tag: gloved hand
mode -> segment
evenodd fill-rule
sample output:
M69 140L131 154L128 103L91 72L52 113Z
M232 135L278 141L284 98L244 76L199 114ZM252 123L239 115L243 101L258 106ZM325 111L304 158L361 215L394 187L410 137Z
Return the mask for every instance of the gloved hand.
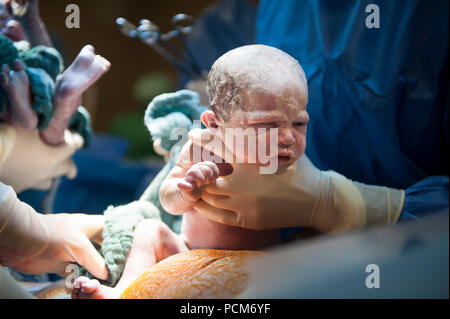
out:
M102 215L95 216L79 214L54 214L48 215L38 214L33 208L19 200L11 187L0 183L0 264L14 269L21 272L34 274L43 273L56 273L64 275L66 265L70 262L76 262L85 267L98 278L105 279L109 276L104 260L89 241L88 237L93 238L100 235L103 229L104 220Z
M61 176L65 176L70 179L75 178L77 171L75 164L71 158L74 153L83 146L84 141L80 135L66 130L65 135L65 144L57 147L50 146L44 143L39 136L37 129L31 131L4 123L0 123L0 128L0 151L0 168L0 180L5 183L12 186L17 193L30 188L45 190L50 188L52 183L52 179Z
M227 176L219 177L214 184L204 186L201 198L194 206L195 210L212 220L229 225L258 230L283 228L301 226L311 227L319 231L327 233L337 233L370 226L376 224L395 224L402 209L404 198L404 191L385 187L372 186L354 182L335 172L329 171L319 171L304 154L295 164L280 173L272 174L260 174L258 166L251 164L233 164L233 173ZM192 131L189 137L195 142Z

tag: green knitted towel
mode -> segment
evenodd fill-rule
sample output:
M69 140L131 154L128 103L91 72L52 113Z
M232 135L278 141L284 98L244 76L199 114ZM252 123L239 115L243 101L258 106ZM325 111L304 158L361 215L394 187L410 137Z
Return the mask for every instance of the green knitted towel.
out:
M90 146L92 138L92 132L90 116L87 110L83 106L79 106L77 112L73 115L69 124L69 129L80 134L84 138L84 143L83 148L87 148Z
M125 205L115 207L111 206L104 212L105 218L105 226L103 234L103 241L100 253L104 258L109 271L109 279L104 284L114 286L120 278L125 265L126 258L132 245L134 229L141 220L152 218L162 219L172 230L178 233L180 229L181 217L168 214L162 207L159 200L159 190L163 182L176 163L182 145L170 140L172 130L179 128L180 123L188 130L192 128L192 121L200 119L200 115L206 108L199 105L199 97L197 93L189 90L182 90L174 93L163 94L156 97L149 105L145 114L144 121L153 139L161 138L164 145L170 145L172 156L169 161L152 181L138 201ZM86 270L82 268L82 274L94 278Z
M0 68L5 64L9 65L11 68L13 63L18 57L18 51L11 40L7 37L0 33ZM7 96L5 91L0 86L0 116L6 108L7 104Z
M192 129L194 120L200 120L200 115L207 109L200 105L200 98L198 93L190 90L180 90L173 93L168 93L162 94L154 98L149 104L145 113L144 122L148 129L153 139L161 138L161 146L169 152L173 146L178 143L179 139L171 139L171 133L176 129L184 129L188 131Z
M48 125L54 113L53 104L52 99L55 85L52 79L43 69L30 67L26 67L25 70L27 72L30 84L30 88L32 99L32 108L36 113L38 117L38 129L41 130L45 129Z
M29 50L19 50L19 58L24 62L26 66L30 67L39 68L45 70L50 77L56 82L58 75L62 73L64 69L63 60L61 56L57 50L53 48L40 45L33 48Z
M59 52L53 48L43 46L39 46L29 49L29 45L23 41L18 43L14 43L7 37L0 35L0 67L5 63L12 67L13 62L17 59L21 59L25 64L27 73L30 83L30 88L32 99L32 109L37 113L38 119L38 129L42 130L47 127L54 114L53 103L53 95L55 84L57 78L63 70L63 60ZM81 106L72 118L69 127L70 129L79 133L85 140L84 148L89 147L92 137L92 133L89 114L86 109ZM0 86L0 116L7 105L6 93Z
M115 285L119 279L122 273L128 253L131 248L133 241L133 233L136 226L141 220L154 218L160 220L160 215L158 209L149 202L138 200L126 205L114 207L110 205L104 213L105 217L105 227L103 233L103 241L101 251L109 270L109 274L108 283Z

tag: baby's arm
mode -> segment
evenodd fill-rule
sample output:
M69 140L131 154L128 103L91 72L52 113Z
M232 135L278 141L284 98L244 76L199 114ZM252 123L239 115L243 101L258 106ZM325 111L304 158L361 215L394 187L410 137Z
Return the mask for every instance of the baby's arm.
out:
M182 214L192 209L195 203L200 199L202 186L212 183L219 177L219 168L214 162L205 162L193 163L191 160L192 146L192 142L188 141L181 151L179 157L178 163L170 172L161 186L160 191L160 202L162 206L168 213L176 215Z

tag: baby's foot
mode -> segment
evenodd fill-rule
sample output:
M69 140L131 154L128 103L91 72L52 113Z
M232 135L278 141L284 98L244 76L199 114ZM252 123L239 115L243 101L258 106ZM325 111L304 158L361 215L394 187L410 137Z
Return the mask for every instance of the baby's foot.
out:
M83 48L74 61L62 74L56 83L53 100L53 103L55 111L54 116L49 124L48 128L41 132L41 136L45 142L51 145L56 145L60 144L64 141L63 137L65 128L66 130L73 114L75 114L81 102L81 95L110 68L111 64L104 58L95 54L94 49L90 44Z
M20 60L16 60L13 64L12 71L7 64L3 65L0 72L0 84L6 93L8 101L7 111L4 120L12 124L17 125L30 130L34 129L38 123L38 117L31 107L32 102L30 88L29 79L27 74L24 69L24 65Z
M74 299L117 299L120 295L120 291L114 288L108 287L100 284L98 280L92 279L85 277L79 277L76 281L74 287L72 291L71 298Z

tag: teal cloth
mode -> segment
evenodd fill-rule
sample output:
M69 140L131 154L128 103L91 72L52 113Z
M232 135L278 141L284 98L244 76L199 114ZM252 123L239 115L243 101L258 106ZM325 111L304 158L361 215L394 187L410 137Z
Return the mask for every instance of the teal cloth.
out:
M17 59L19 54L17 49L9 38L1 34L0 35L0 68L5 64L12 67L13 62ZM6 108L7 104L7 96L2 87L0 87L0 116Z
M128 204L114 207L110 205L104 213L105 219L105 227L103 233L103 241L100 253L104 258L109 270L109 277L105 284L115 285L120 278L123 270L128 253L132 246L133 240L133 232L137 224L142 220L151 218L160 219L160 215L158 209L148 201L139 200Z
M36 113L38 117L38 129L41 130L45 129L48 125L54 113L53 105L52 101L53 93L55 85L52 79L43 69L30 67L26 67L25 70L27 72L30 84L30 88L32 99L32 108Z
M176 92L161 94L153 99L148 106L145 113L144 122L148 129L153 139L162 138L161 145L166 150L170 151L173 146L178 143L179 139L171 139L170 136L174 129L184 129L188 130L192 129L194 120L200 120L200 116L207 108L200 105L200 98L198 93L190 90L180 90Z
M160 204L159 199L159 190L162 183L176 163L178 155L184 143L179 143L183 137L173 134L178 138L171 138L171 134L176 130L183 129L186 133L193 128L193 121L200 121L200 116L207 108L200 105L200 98L198 93L190 90L180 90L176 92L161 94L153 99L148 106L145 113L144 122L148 129L153 139L161 138L161 146L166 150L171 152L171 158L144 193L143 197L151 201L154 205L158 207L162 214L162 220L177 233L179 231L181 216L175 216L167 213ZM187 137L186 135L183 140L186 141Z
M26 49L27 45L20 45L18 49L10 39L0 34L0 67L5 63L12 67L13 62L17 59L21 59L24 62L26 71L30 82L30 88L32 99L32 108L36 113L38 117L38 129L43 130L47 127L54 114L53 101L53 94L57 78L62 72L64 68L63 60L60 54L56 49L44 46L37 46L30 49ZM92 139L92 132L89 114L86 109L80 106L78 110L73 116L68 127L72 130L79 133L85 140L84 148L89 147ZM0 86L0 116L6 108L7 104L7 95Z
M56 82L58 75L62 73L64 69L63 60L60 54L57 50L53 48L40 45L32 48L29 50L19 50L19 58L24 62L26 66L30 67L39 68L45 70L50 77Z
M188 131L192 128L194 120L198 120L206 108L200 105L199 95L195 92L188 90L182 90L177 92L163 94L155 97L149 105L145 113L144 121L153 139L161 138L163 143L172 154L171 158L147 188L138 201L125 205L115 207L111 206L104 212L105 218L105 227L103 233L103 241L100 253L104 258L109 271L109 278L103 284L115 287L124 269L126 258L132 245L134 229L140 221L151 218L160 219L176 232L180 232L181 217L168 214L162 207L159 200L159 190L163 182L176 163L180 151L183 145L171 140L170 137L172 130L182 127ZM82 268L83 275L93 278L86 270Z
M92 134L91 121L90 116L88 112L83 106L79 106L77 112L73 115L69 124L69 128L71 131L79 133L83 137L84 141L83 148L88 148L91 144L92 138Z

